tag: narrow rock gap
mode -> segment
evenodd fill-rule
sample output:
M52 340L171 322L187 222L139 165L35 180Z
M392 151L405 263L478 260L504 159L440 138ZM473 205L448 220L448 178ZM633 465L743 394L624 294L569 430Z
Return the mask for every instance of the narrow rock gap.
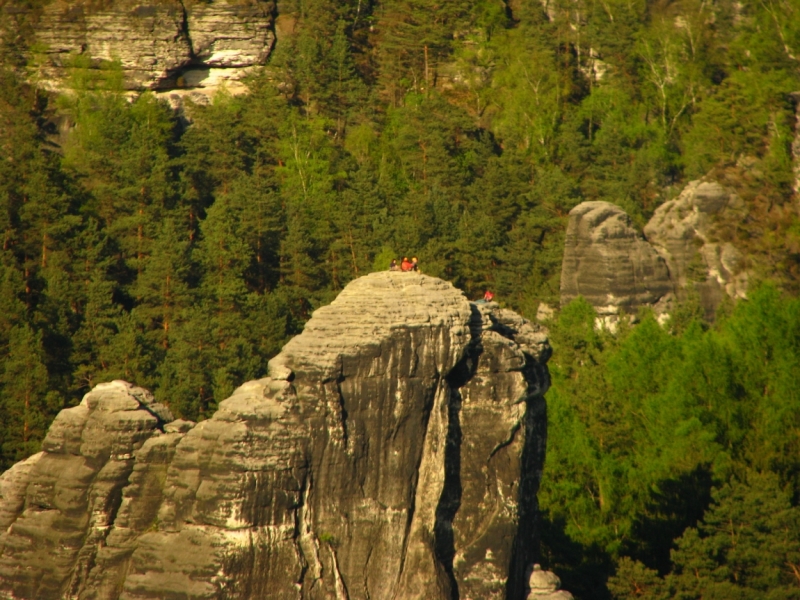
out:
M542 396L531 396L526 401L526 412L524 418L524 442L521 459L520 479L518 493L517 529L513 541L506 588L505 600L517 600L525 596L525 574L527 566L538 561L539 521L537 494L539 483L539 475L544 465L547 429L546 402Z
M459 590L453 567L455 555L455 538L452 524L461 503L462 492L461 475L461 450L462 434L460 421L461 403L461 395L457 389L451 389L448 405L448 427L444 453L445 467L445 476L442 492L436 509L434 529L434 548L437 559L443 567L450 583L451 600L459 600Z
M339 406L344 449L346 454L350 454L348 439L348 413L345 406L345 400L341 385L345 378L342 374L336 380L336 390Z
M188 44L191 62L194 62L196 56L190 31L187 11L183 0L178 0L181 6L182 14L181 28L180 31L186 39Z
M491 452L487 459L487 463L494 457L497 452L513 443L516 438L517 434L521 427L521 423L519 423L512 428L507 439L498 444Z
M410 506L405 525L400 563L394 586L395 590L399 590L399 582L404 572L407 555L410 534L416 507L416 499L420 468L424 454L421 451L414 468L415 480L410 491L411 501ZM434 381L432 388L433 392L423 408L423 434L420 446L424 449L428 434L428 429L431 413L435 406L440 383L441 379L437 376Z
M463 489L461 479L461 447L462 441L461 418L462 398L460 389L473 377L478 357L482 350L479 345L480 332L473 332L472 346L446 377L449 389L448 406L448 425L444 453L444 466L445 476L441 495L435 512L434 535L434 549L437 559L442 566L449 580L451 600L459 600L460 596L458 584L454 571L455 547L455 533L453 529L453 522L460 507Z

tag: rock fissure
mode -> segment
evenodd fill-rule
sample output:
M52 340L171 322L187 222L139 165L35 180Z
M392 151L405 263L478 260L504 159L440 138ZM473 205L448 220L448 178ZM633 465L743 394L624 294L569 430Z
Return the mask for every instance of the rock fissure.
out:
M511 430L507 439L499 443L490 453L486 460L487 463L491 461L494 456L501 450L506 447L510 445L514 442L518 432L521 428L521 424L517 423Z
M437 558L442 564L450 584L450 600L459 600L458 582L453 569L453 562L456 553L453 526L453 520L460 507L462 490L460 475L461 471L461 451L462 435L460 423L461 398L457 389L452 389L448 406L448 427L445 450L444 475L443 489L436 510L436 520L434 526L434 544Z
M192 62L196 57L196 56L189 26L189 19L184 0L178 0L181 10L181 14L182 16L180 29L174 40L176 43L180 37L183 37L186 41L188 45L189 55L189 62Z

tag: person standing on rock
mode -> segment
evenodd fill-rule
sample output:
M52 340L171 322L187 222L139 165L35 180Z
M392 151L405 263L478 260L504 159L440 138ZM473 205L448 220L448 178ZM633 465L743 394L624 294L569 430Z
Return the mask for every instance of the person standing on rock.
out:
M486 290L486 291L483 298L484 302L489 302L493 301L494 295L494 293L489 290Z

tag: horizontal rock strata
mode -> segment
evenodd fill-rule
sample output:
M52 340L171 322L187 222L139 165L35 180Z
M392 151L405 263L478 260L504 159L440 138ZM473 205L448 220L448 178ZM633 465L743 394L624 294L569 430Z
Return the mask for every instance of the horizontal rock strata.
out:
M317 310L305 329L272 360L268 377L242 385L209 420L196 424L175 420L145 392L121 381L95 388L77 408L62 411L48 434L43 452L12 468L0 478L0 518L7 530L0 538L0 598L220 598L424 600L524 598L528 588L526 569L535 559L537 493L547 433L543 394L550 383L545 364L551 353L543 330L493 303L472 304L450 284L421 274L384 272L354 280L330 306Z
M629 217L622 209L610 203L594 201L581 203L570 212L561 277L561 305L565 305L580 295L596 308L600 320L606 324L614 323L622 313L633 314L641 307L649 306L662 316L668 314L673 298L685 299L691 289L696 292L707 316L711 318L724 297L745 298L749 277L743 254L729 240L731 226L743 218L746 210L744 203L736 193L713 181L691 181L678 197L661 205L644 228L643 235L633 226Z
M656 304L673 292L673 287L665 261L633 225L629 217L621 208L608 202L592 201L581 203L570 211L570 218L567 230L561 280L561 304L565 305L580 295L596 308L601 318L636 312L640 306Z
M34 33L40 72L36 78L40 85L58 90L68 85L70 67L79 55L96 68L104 61L119 61L126 87L132 90L157 90L174 89L179 95L192 89L215 88L225 81L233 88L250 68L265 63L274 43L272 24L273 3L258 0L243 5L220 0L192 3L175 0L161 0L157 3L143 4L126 0L114 0L100 7L90 3L56 1L46 5L37 17ZM24 6L9 2L4 8L6 12L27 10Z

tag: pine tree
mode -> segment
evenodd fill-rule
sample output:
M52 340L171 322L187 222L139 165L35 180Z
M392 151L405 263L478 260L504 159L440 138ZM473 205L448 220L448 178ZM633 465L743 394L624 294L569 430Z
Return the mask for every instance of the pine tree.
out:
M7 468L11 464L38 451L51 420L62 406L60 397L56 392L48 391L49 384L47 371L43 362L44 354L41 335L36 332L27 324L19 324L11 329L6 353L3 359L3 369L0 379L2 387L2 401L0 407L3 422L1 456L2 468Z
M616 598L639 598L651 600L666 598L698 599L703 598L780 599L797 598L797 574L800 563L800 509L791 505L791 494L780 486L778 478L774 474L750 472L741 480L734 479L713 493L714 503L696 528L688 528L679 539L672 555L674 570L661 581L656 573L631 560L622 561L616 576L611 579L608 585Z

